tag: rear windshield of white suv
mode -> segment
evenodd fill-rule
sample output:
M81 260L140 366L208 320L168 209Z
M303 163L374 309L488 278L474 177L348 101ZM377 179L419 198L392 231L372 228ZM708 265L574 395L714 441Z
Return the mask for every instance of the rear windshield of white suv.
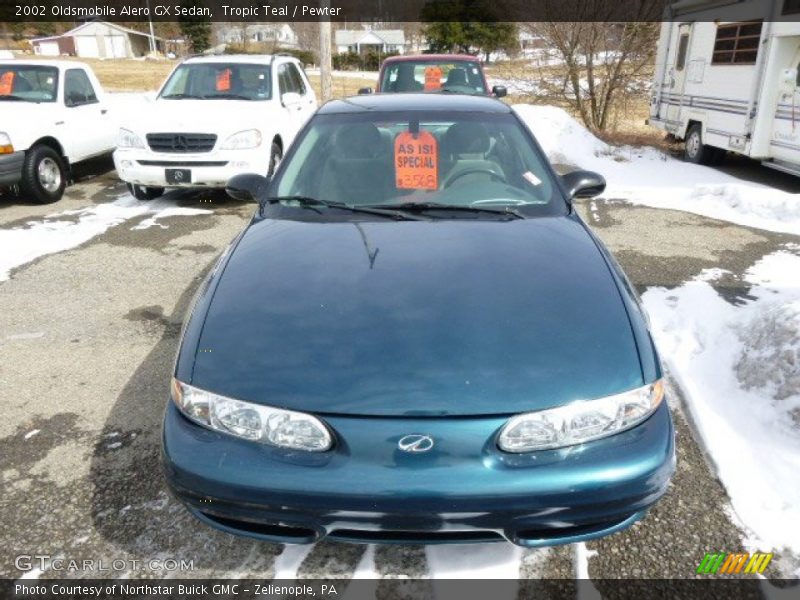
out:
M160 95L164 99L228 99L257 101L270 99L272 94L270 66L266 65L239 63L187 63L178 67L169 78Z

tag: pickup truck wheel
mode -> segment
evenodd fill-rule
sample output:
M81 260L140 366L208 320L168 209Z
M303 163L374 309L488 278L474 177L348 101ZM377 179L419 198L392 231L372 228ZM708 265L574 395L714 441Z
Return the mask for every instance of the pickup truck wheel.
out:
M136 199L142 201L148 201L160 197L164 192L164 188L158 187L148 187L129 183L125 183L130 194Z
M273 175L279 164L282 158L282 149L277 143L273 142L271 148L269 166L269 170L267 176L270 177Z
M714 163L721 156L721 152L717 148L703 144L701 125L696 123L691 126L687 132L684 144L684 154L685 160L696 164L709 165Z
M61 199L66 186L67 176L65 167L61 158L57 152L48 146L40 145L32 147L27 153L25 157L20 185L23 196L31 199L38 203L45 204L55 202Z

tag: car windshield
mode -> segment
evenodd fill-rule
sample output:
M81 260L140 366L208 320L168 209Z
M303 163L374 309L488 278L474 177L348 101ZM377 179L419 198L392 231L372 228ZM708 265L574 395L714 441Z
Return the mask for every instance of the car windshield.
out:
M52 102L56 101L58 81L58 70L54 67L28 65L0 64L0 101Z
M160 97L166 99L182 99L186 98L207 99L269 100L272 93L271 87L270 67L266 65L241 63L221 63L190 63L181 65L174 71L161 91Z
M403 111L316 115L300 136L269 189L269 195L274 198L305 197L351 206L398 207L426 204L453 209L514 209L527 215L564 214L567 205L556 190L549 166L527 131L514 114L452 111Z
M468 94L488 94L479 64L474 61L439 61L423 60L415 61L405 60L388 64L384 70L380 84L380 91L386 93L431 92L448 92Z

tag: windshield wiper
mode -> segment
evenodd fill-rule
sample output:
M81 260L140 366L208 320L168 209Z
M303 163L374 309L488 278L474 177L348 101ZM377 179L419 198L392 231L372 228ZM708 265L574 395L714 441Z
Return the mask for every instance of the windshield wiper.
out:
M201 96L202 99L212 99L235 100L243 100L250 101L254 99L244 95L236 94L210 94Z
M170 94L159 96L163 99L203 99L206 97L192 94L180 93L173 93L175 94Z
M524 215L515 209L510 207L502 208L491 208L460 205L454 205L432 202L409 202L403 203L377 205L369 205L368 208L383 208L388 210L401 211L419 212L431 210L452 211L456 211L478 213L486 213L504 216L514 219L526 219Z
M391 208L386 209L378 207L351 205L342 202L325 200L307 196L299 195L289 195L287 196L279 196L266 198L266 202L272 204L284 201L292 201L297 202L300 206L312 208L316 206L346 210L353 212L363 213L381 216L398 220L428 220L424 218L406 214L403 212L394 210Z

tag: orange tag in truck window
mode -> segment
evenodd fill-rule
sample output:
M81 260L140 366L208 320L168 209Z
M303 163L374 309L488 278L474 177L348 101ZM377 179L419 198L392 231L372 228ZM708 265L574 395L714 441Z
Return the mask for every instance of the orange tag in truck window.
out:
M438 159L437 140L430 132L421 131L416 135L410 132L404 132L395 137L394 152L396 175L396 189L413 189L434 190L438 188Z
M0 95L11 95L13 88L15 73L12 71L7 71L0 76Z
M439 90L441 86L442 71L440 67L436 66L430 66L425 68L424 75L424 90L427 91Z
M225 69L225 70L218 72L216 76L216 91L230 91L231 87L231 75L232 73L230 69Z

